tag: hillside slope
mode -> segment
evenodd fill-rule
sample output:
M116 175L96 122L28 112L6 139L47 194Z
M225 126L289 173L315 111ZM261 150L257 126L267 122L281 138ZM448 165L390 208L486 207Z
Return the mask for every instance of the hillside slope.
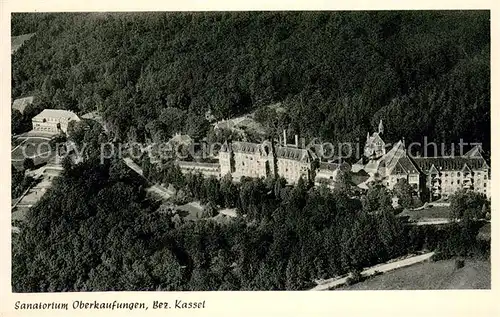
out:
M36 94L42 107L65 108L83 112L101 109L113 132L124 140L130 134L141 139L146 136L162 140L179 130L203 136L206 132L203 113L210 108L218 119L234 116L271 102L282 101L288 112L281 116L271 114L264 116L276 129L285 127L306 137L319 136L327 140L363 140L382 117L386 126L385 141L393 142L403 137L411 141L421 141L424 135L431 141L457 142L462 137L466 142L481 141L489 150L490 134L490 27L488 11L462 11L405 12L285 12L148 13L14 14L12 22L13 35L36 32L36 36L12 56L12 98L32 93Z

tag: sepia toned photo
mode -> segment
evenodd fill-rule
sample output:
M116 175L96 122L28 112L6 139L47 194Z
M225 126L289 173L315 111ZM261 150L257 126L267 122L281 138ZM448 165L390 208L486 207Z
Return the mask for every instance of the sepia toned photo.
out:
M11 291L15 293L107 292L146 291L318 291L491 289L491 178L490 10L389 10L379 11L48 12L11 13ZM154 304L189 309L203 308L205 302L178 301Z

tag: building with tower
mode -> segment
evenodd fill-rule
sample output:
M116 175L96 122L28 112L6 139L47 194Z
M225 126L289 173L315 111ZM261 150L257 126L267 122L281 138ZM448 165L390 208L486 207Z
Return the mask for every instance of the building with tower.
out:
M371 176L372 180L378 179L391 190L399 179L405 179L414 188L416 193L425 201L433 201L443 198L447 198L452 194L460 189L471 190L485 195L490 199L490 168L484 157L481 146L477 145L464 155L454 156L428 157L412 157L408 155L404 139L396 143L388 152L385 148L386 144L381 137L384 128L381 120L379 124L378 131L367 137L364 150L364 157L352 167L358 170L364 170Z
M376 131L370 136L369 132L365 143L364 152L365 157L372 159L377 159L381 157L387 153L385 149L386 145L381 136L383 134L384 128L382 120L380 120L377 133Z
M288 184L296 184L301 178L307 181L314 181L315 185L326 184L330 189L335 187L337 177L343 171L351 173L351 177L357 179L352 183L363 189L368 189L372 182L380 182L389 189L393 189L400 179L405 179L423 201L433 201L448 197L455 192L462 189L475 191L490 197L490 168L479 145L475 147L465 154L460 156L434 157L411 157L408 153L404 138L389 148L382 138L384 127L381 119L377 131L372 134L368 134L364 148L364 157L351 166L340 162L323 162L317 159L316 151L302 148L298 145L298 137L295 135L295 143L288 144L285 130L279 141L266 141L262 143L240 142L224 142L218 154L218 161L209 163L179 162L182 172L187 173L197 172L207 176L223 177L229 173L234 181L240 181L242 177L262 178L279 176L285 178Z

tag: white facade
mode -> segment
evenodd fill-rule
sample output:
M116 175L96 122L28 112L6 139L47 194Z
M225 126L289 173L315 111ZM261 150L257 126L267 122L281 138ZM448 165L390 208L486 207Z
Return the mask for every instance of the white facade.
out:
M33 130L36 131L48 132L57 133L61 132L67 133L68 124L72 121L80 121L79 117L73 112L65 110L45 109L41 112L32 119Z
M200 173L207 177L213 176L219 179L221 175L220 170L220 165L217 163L209 163L193 162L179 161L177 163L183 174L196 173Z

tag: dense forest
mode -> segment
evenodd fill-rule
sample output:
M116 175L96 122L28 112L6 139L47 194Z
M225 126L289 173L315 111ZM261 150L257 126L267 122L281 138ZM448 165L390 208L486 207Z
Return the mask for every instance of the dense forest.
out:
M37 106L70 109L81 113L100 109L118 139L125 139L131 135L140 139L162 140L179 130L201 137L206 133L205 111L210 109L217 119L228 118L280 101L287 110L286 114L261 116L306 137L320 137L327 141L364 140L367 131L373 131L380 117L384 119L386 141L393 142L405 137L409 141L421 141L423 135L436 142L479 141L488 152L490 140L490 19L488 11L393 11L389 12L219 12L179 13L134 13L16 14L12 15L12 35L37 32L12 58L12 98L34 94L38 97Z
M437 250L437 258L489 254L489 245L475 241L479 226L472 220L484 217L486 198L474 193L460 193L452 199L455 217L464 221L443 227L423 226L407 226L397 217L391 205L391 196L383 186L373 188L360 200L348 196L346 189L331 191L325 187L309 188L304 181L293 187L286 187L281 179L246 179L236 185L228 179L220 180L171 172L166 177L188 196L213 206L237 207L239 216L228 223L220 223L209 218L187 221L171 215L171 210L150 199L144 191L145 181L137 177L121 160L112 159L102 164L95 158L76 165L65 159L63 174L37 204L28 211L26 222L20 224L20 233L13 235L12 278L14 292L141 290L296 290L311 287L314 280L359 271L364 267L386 261L392 258L421 250Z
M74 133L89 143L85 161L76 164L68 157L63 160L64 171L38 203L27 212L26 220L18 225L20 232L12 236L12 271L13 291L19 292L142 290L297 290L312 287L315 279L359 272L362 268L420 250L437 250L436 259L458 256L481 256L489 254L489 245L475 240L479 227L476 220L484 218L489 211L489 204L484 195L471 192L459 192L451 198L453 217L462 221L442 227L405 225L404 219L398 217L390 202L393 194L404 199L404 186L397 186L394 193L377 183L360 197L353 196L348 181L332 191L323 186L313 187L302 180L294 187L286 186L284 179L245 179L236 184L228 177L219 180L196 174L183 175L175 164L151 165L146 155L143 161L144 175L155 182L168 182L185 201L199 200L206 206L207 214L194 221L180 218L167 202L163 204L146 194L147 180L139 177L116 156L101 163L98 155L100 130L94 126ZM220 222L212 218L218 208L237 208L238 217L228 222Z
M268 126L287 128L306 137L319 136L328 141L363 139L382 117L386 126L385 138L388 142L403 138L418 141L424 135L435 141L482 141L487 151L490 139L489 12L301 12L13 14L12 35L36 32L12 57L12 98L34 94L37 102L23 115L15 114L16 130L28 126L30 114L47 107L73 110L80 114L99 109L115 141L152 139L162 141L180 130L199 139L211 133L204 114L209 109L219 120L256 110L260 121ZM463 191L450 198L453 218L462 220L445 226L407 226L392 207L391 199L395 194L406 208L413 203L407 182L398 184L393 192L376 183L363 196L356 193L346 178L334 191L302 182L287 187L283 179L244 179L240 182L183 174L171 161L153 165L145 156L141 163L146 179L137 177L117 156L100 163L100 144L109 138L98 123L88 120L68 127L68 136L75 144L88 144L80 164L64 159L64 170L39 202L28 211L26 218L12 238L12 283L14 292L142 290L295 290L311 288L315 279L360 272L362 268L417 251L436 250L439 258L487 254L490 246L477 242L478 220L490 212L486 196ZM185 201L200 200L210 211L202 218L190 222L175 216L169 207L153 199L145 191L150 182L170 184ZM221 223L209 217L218 208L237 208L237 218ZM16 196L31 180L16 172L12 180L20 184L11 195ZM264 106L280 102L287 111L278 113Z
M304 289L313 285L313 280L359 271L363 267L419 250L439 250L443 257L488 253L488 246L482 247L475 242L476 227L469 221L442 228L427 226L404 226L390 206L390 196L380 191L368 196L376 202L369 204L351 198L342 191L331 192L325 188L308 189L303 181L293 188L283 186L279 180L245 180L241 185L234 185L230 182L192 176L185 180L184 190L190 195L197 196L208 203L217 202L228 206L237 205L247 218L239 217L234 221L226 224L207 219L186 222L172 217L159 204L149 200L143 190L144 185L121 160L112 160L103 164L91 160L76 165L66 162L64 173L38 204L29 210L26 222L20 225L21 232L13 236L13 260L12 279L14 292L142 290L243 290Z

